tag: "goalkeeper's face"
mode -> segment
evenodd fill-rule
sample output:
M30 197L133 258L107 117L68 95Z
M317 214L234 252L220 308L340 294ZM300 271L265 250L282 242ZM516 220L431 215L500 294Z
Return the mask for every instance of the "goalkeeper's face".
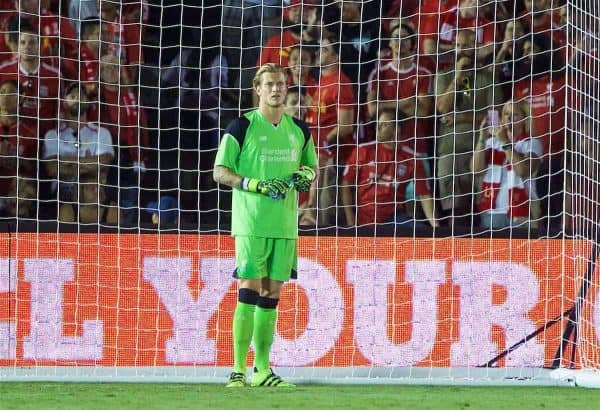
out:
M280 72L274 73L266 73L262 74L260 84L256 89L257 94L259 97L259 105L266 106L272 108L283 108L287 91L287 82L284 73Z

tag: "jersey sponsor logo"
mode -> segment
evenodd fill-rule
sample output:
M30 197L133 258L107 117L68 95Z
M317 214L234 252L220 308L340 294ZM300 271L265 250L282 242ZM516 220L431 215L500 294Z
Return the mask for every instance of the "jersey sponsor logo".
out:
M288 148L274 149L276 148L269 148L263 147L259 156L259 161L264 162L293 162L297 161L298 154L296 149Z

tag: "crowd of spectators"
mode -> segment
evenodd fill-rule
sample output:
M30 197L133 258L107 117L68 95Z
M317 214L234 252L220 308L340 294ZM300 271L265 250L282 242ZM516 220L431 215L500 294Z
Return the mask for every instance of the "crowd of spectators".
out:
M85 223L130 224L137 223L139 174L144 170L145 151L148 146L148 128L145 111L138 102L138 69L144 58L141 42L145 7L143 2L114 0L58 2L49 0L5 0L0 3L0 97L2 101L2 205L0 211L2 216L36 220L43 219Z
M567 123L567 101L587 92L583 83L569 93L565 81L567 62L574 68L578 47L567 43L566 1L530 0L339 1L291 1L282 12L282 29L269 38L263 36L254 67L269 61L289 67L292 90L288 110L310 123L318 150L321 168L318 183L304 203L301 220L325 225L363 226L376 224L480 227L484 229L520 228L557 230L565 227L565 173L571 161L573 130L579 125ZM595 27L587 27L573 37L593 35Z
M129 226L162 221L214 224L227 220L227 191L214 185L209 175L220 134L229 121L257 104L250 82L257 67L269 61L290 69L286 111L308 122L319 153L320 177L310 193L301 196L301 225L364 226L386 224L402 226L461 226L500 229L508 227L562 229L564 210L573 211L564 190L576 190L563 176L572 159L567 154L584 145L572 137L593 132L586 122L568 123L567 107L585 112L582 95L596 95L583 84L567 91L567 67L582 67L592 51L586 41L597 29L586 26L568 39L565 0L336 0L256 0L228 1L180 2L173 12L170 3L141 0L0 0L0 217Z

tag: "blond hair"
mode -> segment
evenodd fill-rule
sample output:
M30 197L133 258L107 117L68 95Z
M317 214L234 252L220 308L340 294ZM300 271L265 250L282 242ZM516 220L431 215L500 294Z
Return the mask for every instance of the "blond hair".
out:
M253 87L255 88L259 86L261 82L263 74L268 73L282 73L285 77L286 73L285 68L278 64L272 63L266 63L257 70L254 76L253 81Z

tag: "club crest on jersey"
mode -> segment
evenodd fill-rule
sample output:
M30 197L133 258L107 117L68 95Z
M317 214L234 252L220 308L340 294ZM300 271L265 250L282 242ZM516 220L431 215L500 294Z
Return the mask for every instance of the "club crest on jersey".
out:
M267 141L267 136L265 135L263 135L259 137L259 141L263 142L266 141Z
M294 134L288 134L288 138L290 143L293 144L296 140L296 138Z
M39 92L40 96L47 97L49 95L49 91L48 87L44 85L40 85L39 88Z

